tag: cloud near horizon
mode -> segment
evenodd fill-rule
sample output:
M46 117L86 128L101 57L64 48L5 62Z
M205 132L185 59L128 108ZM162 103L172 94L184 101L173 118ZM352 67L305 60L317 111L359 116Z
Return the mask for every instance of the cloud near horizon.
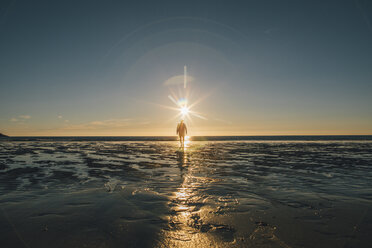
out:
M11 122L15 122L22 121L29 119L31 119L31 116L29 115L19 115L18 117L14 117L10 119Z
M87 123L77 124L66 124L60 129L65 130L103 130L108 129L112 130L131 127L136 127L139 125L146 125L150 123L147 121L138 122L132 119L128 118L124 119L111 119L100 121L92 121Z

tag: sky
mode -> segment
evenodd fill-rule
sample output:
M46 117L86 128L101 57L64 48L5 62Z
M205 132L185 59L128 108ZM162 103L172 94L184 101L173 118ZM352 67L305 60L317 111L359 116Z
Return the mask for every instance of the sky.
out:
M177 107L169 98L186 98L191 110L198 114L185 119L190 135L325 135L372 134L372 1L362 0L279 1L275 0L193 1L73 1L5 0L0 5L0 132L13 136L141 136L174 135L179 118ZM188 80L186 90L182 80L186 64Z

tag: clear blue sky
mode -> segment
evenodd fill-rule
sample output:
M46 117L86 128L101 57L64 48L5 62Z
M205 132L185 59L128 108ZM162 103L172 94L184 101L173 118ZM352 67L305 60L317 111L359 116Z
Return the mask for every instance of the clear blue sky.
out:
M36 1L16 0L2 2L0 6L0 131L12 135L173 135L177 119L171 119L177 112L159 105L174 106L168 97L171 91L178 92L179 85L163 85L169 78L182 75L184 65L188 65L188 73L194 80L189 83L190 103L203 98L193 109L203 115L205 119L193 118L188 121L191 135L328 134L372 134L372 2L364 0L332 1L248 1Z

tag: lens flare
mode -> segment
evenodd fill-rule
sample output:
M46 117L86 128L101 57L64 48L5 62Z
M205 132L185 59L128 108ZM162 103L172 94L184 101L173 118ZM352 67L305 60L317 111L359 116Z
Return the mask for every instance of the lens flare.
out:
M168 95L168 97L177 107L178 108L170 107L166 107L173 110L177 110L179 112L177 116L175 116L175 118L179 117L184 120L188 119L189 120L191 121L191 116L194 116L201 119L206 120L208 119L206 118L197 112L193 111L192 109L200 100L189 105L189 101L188 101L187 97L179 97L175 94L172 95Z
M202 101L205 97L200 98L195 101L190 102L189 100L190 92L190 86L186 85L187 79L186 71L186 67L185 65L184 77L185 81L184 86L182 89L178 86L178 94L175 92L170 88L171 93L168 97L176 107L167 106L161 105L160 106L177 111L178 111L178 114L171 119L172 120L176 118L179 118L183 120L188 120L192 123L192 118L190 117L196 117L205 120L207 120L207 118L203 116L199 113L195 111L194 110L195 105ZM170 86L172 85L167 85Z
M178 98L177 105L181 107L186 107L188 102L186 98L180 98L179 100Z

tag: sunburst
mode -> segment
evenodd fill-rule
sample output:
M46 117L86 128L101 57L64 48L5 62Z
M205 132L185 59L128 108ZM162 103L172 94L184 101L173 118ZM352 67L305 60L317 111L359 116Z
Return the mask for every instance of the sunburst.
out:
M185 65L183 87L181 88L179 84L177 94L173 89L169 88L171 94L168 95L168 97L175 106L169 106L157 104L156 105L169 109L173 110L178 113L172 117L169 121L176 119L188 120L192 123L192 116L200 119L207 120L207 118L200 113L194 110L194 107L207 97L207 95L196 100L190 103L189 101L190 97L190 90L191 88L189 84L187 84L186 71L186 67Z

